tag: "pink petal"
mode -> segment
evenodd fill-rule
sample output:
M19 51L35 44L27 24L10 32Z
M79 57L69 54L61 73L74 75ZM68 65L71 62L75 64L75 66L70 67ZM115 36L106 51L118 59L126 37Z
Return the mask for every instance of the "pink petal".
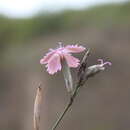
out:
M74 68L78 67L80 61L78 61L80 60L76 58L67 53L65 54L64 55L64 56L66 60L69 67L73 67Z
M49 61L47 65L47 69L48 73L53 75L55 73L59 70L61 70L61 65L60 56L58 54L54 54L51 58L50 60L49 58Z
M48 63L49 60L55 52L54 49L52 52L52 49L50 53L49 51L46 55L47 56L45 56L40 60L40 64L44 64Z
M83 51L87 48L82 47L84 46L72 45L68 45L64 48L69 52L74 53L78 53Z

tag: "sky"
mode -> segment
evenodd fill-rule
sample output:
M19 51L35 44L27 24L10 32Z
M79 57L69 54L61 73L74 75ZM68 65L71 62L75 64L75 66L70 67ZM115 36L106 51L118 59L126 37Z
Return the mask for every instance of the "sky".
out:
M80 9L90 7L96 5L107 3L110 3L123 2L127 0L0 0L0 14L3 14L9 17L28 17L33 15L41 11L42 10L44 12L48 11L50 12L59 11L65 9Z

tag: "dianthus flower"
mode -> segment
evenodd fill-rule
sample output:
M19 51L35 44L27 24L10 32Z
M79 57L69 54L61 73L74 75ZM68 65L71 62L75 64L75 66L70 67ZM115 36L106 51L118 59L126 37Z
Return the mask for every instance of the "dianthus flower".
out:
M47 69L48 73L53 75L55 73L58 71L61 71L62 65L62 60L65 60L69 67L75 68L78 67L80 61L78 61L80 60L76 58L71 55L71 53L79 53L85 50L85 49L87 49L82 46L74 45L70 45L64 46L60 45L59 48L53 49L49 49L49 51L40 61L41 64L46 64Z

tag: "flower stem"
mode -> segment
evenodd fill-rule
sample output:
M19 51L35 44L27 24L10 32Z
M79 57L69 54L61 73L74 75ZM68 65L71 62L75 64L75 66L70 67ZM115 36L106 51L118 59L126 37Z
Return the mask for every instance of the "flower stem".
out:
M66 113L72 105L76 96L77 96L78 91L80 87L81 86L77 85L75 90L69 101L69 102L66 106L63 112L62 114L61 112L61 114L54 125L53 126L51 130L55 130L63 118Z
M63 112L58 119L52 128L52 130L55 130L59 124L66 113L69 109L71 107L72 103L68 103Z

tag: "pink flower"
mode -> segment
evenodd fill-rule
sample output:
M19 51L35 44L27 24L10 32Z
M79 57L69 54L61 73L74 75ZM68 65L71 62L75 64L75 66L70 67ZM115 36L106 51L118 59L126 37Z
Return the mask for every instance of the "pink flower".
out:
M47 69L48 73L53 75L55 73L58 71L60 71L62 67L61 62L63 60L65 60L67 63L69 67L73 67L74 68L78 67L80 61L78 61L80 60L76 58L71 55L71 53L78 53L83 51L86 49L82 46L74 45L70 45L64 46L66 47L60 45L60 47L56 49L50 49L50 50L40 61L41 64L46 64Z
M112 64L112 63L108 61L104 62L103 63L103 59L99 59L97 60L101 63L99 65L103 67L104 66L108 64L110 67Z

